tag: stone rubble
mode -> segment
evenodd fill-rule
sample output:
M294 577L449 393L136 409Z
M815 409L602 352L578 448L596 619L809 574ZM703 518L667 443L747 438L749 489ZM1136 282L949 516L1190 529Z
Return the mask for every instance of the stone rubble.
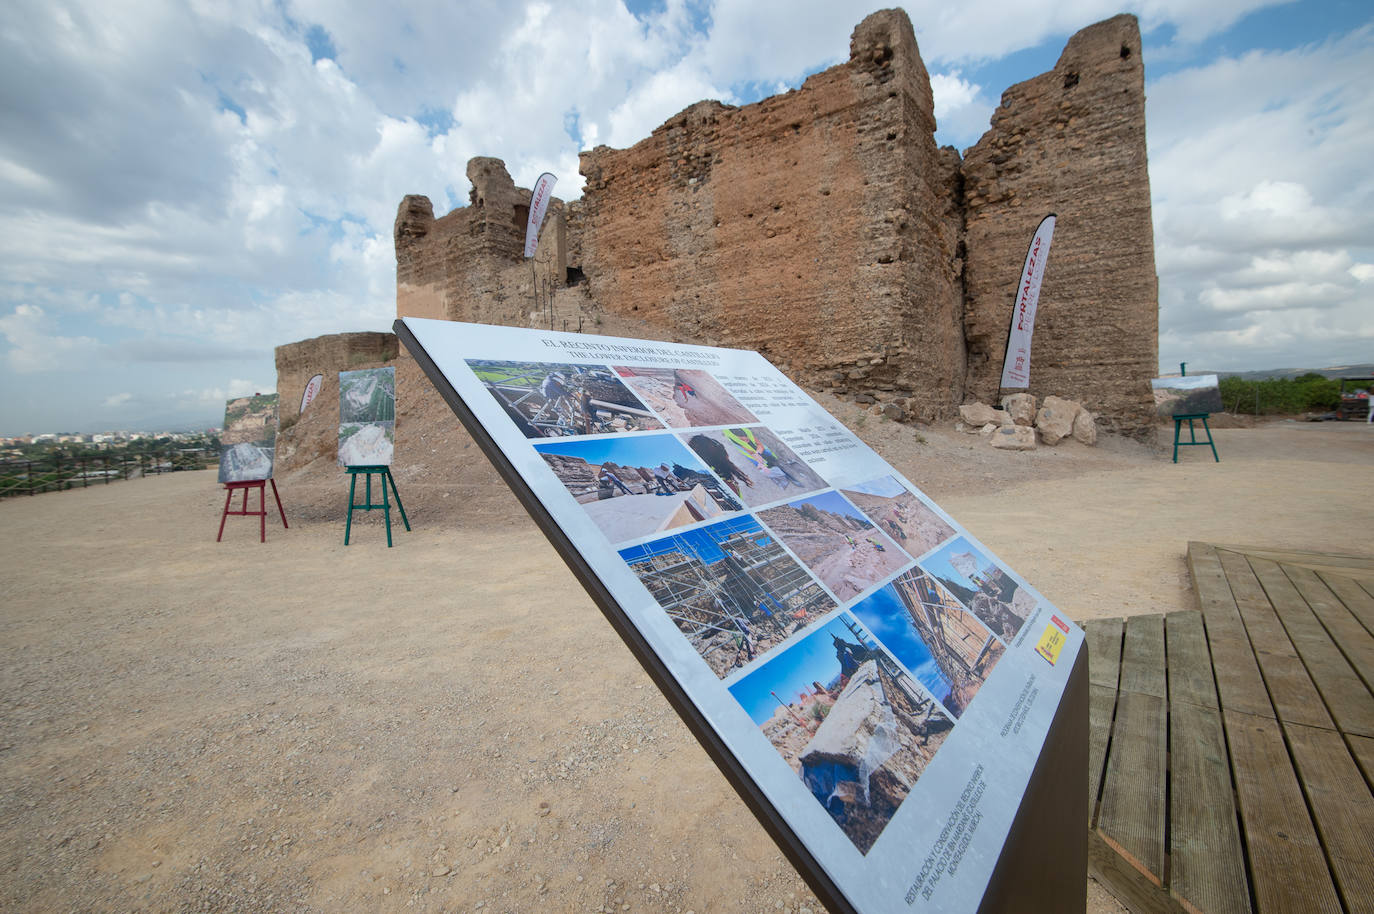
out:
M1039 443L1050 447L1071 436L1080 443L1089 446L1096 445L1098 432L1095 416L1077 401L1052 395L1046 396L1037 408L1037 398L1027 393L1015 393L1002 398L1002 411L977 401L959 406L960 421L955 424L955 430L988 438L994 448L1009 450L1033 450Z

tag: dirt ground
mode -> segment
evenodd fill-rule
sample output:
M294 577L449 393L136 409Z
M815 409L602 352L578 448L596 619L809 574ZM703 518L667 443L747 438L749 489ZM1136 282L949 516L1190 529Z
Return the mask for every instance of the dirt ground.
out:
M352 546L343 547L344 477L321 468L278 481L292 527L271 523L263 546L253 519L231 518L221 544L214 537L223 497L212 472L179 474L0 502L0 909L12 911L505 911L820 912L818 904L510 496L472 493L413 469L398 478L414 528L387 550L378 516L355 525ZM995 451L975 435L894 425L840 405L841 416L1008 563L1075 618L1193 608L1184 557L1189 539L1371 554L1374 506L1366 491L1374 462L1374 427L1290 422L1216 431L1221 462L1194 448L1173 465L1159 450L1112 438L1092 450L1072 442L1026 454ZM1100 887L1087 882L1090 911L1120 911Z

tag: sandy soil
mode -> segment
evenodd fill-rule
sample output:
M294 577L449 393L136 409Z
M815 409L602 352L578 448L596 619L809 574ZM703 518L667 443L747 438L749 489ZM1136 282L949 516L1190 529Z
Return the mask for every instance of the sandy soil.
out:
M475 496L413 468L397 476L414 528L387 550L378 516L355 524L353 546L342 546L345 479L321 466L278 481L293 527L269 526L266 546L249 518L231 518L222 544L213 540L223 497L212 472L182 474L0 502L0 909L19 911L755 911L820 911L819 906L556 557L508 496ZM1176 466L1154 449L1111 439L1095 450L1071 443L1026 454L993 451L976 436L898 426L841 406L841 415L1003 559L1076 618L1192 608L1184 556L1189 539L1373 553L1374 503L1365 492L1374 460L1374 430L1363 425L1287 423L1216 431L1221 464L1194 448ZM1119 909L1090 881L1090 911Z

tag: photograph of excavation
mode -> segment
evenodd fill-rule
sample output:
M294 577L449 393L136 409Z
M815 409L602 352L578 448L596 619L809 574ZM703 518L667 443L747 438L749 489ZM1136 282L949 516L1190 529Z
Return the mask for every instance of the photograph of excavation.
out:
M341 466L388 466L392 463L394 452L394 421L340 425L337 463Z
M672 434L572 440L534 444L548 466L612 543L619 543L742 510L740 503L732 497L683 444Z
M749 507L762 506L792 495L824 489L828 484L770 431L761 427L707 431L691 435L687 443Z
M607 368L562 364L481 360L468 360L469 366L527 438L556 437L613 433L662 429L662 425Z
M998 565L960 536L947 544L937 552L922 559L921 566L929 572L995 634L1006 643L1013 639L1037 604L1035 599Z
M278 394L255 395L227 401L223 429L220 436L222 447L218 476L219 483L263 480L271 478L273 474L275 440L278 428Z
M390 367L339 372L340 400L340 424L395 421L395 367Z
M910 558L842 496L832 491L759 512L759 517L805 565L815 573L841 603L857 596L910 562Z
M928 573L913 568L851 609L893 656L939 699L946 711L956 718L961 716L1006 650L1004 645Z
M1151 379L1152 394L1157 414L1162 418L1170 418L1177 415L1195 415L1205 413L1221 413L1224 409L1219 388L1218 376L1214 374L1204 375L1155 378Z
M842 489L843 494L872 521L911 555L919 557L953 535L955 530L929 506L892 476L884 476L872 481Z
M630 367L617 366L613 369L624 381L671 428L682 428L723 425L733 423L755 423L760 421L733 397L713 376L704 370Z
M835 620L813 632L729 688L735 698L861 853L867 854L955 725L931 696L888 655L851 615L842 612Z
M621 555L669 617L720 679L751 661L836 607L818 583L751 517L745 515L620 551Z

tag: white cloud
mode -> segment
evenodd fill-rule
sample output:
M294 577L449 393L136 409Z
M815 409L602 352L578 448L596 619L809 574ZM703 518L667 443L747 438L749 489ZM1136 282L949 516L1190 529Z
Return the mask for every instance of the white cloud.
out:
M1374 29L1366 27L1334 41L1285 52L1254 52L1167 75L1147 87L1147 118L1157 262L1161 293L1161 363L1202 360L1212 367L1270 367L1263 360L1315 366L1368 359L1374 296L1361 278L1372 273L1366 262L1374 245L1374 184L1365 165L1374 136L1374 112L1364 85L1374 68Z
M67 336L55 331L55 325L40 306L20 303L11 314L0 316L0 333L11 347L5 355L7 363L15 372L23 374L60 370L70 362L88 359L100 352L101 345L98 340L85 336Z
M134 395L129 392L122 392L106 397L103 402L103 405L108 408L118 408L127 405L134 399Z

